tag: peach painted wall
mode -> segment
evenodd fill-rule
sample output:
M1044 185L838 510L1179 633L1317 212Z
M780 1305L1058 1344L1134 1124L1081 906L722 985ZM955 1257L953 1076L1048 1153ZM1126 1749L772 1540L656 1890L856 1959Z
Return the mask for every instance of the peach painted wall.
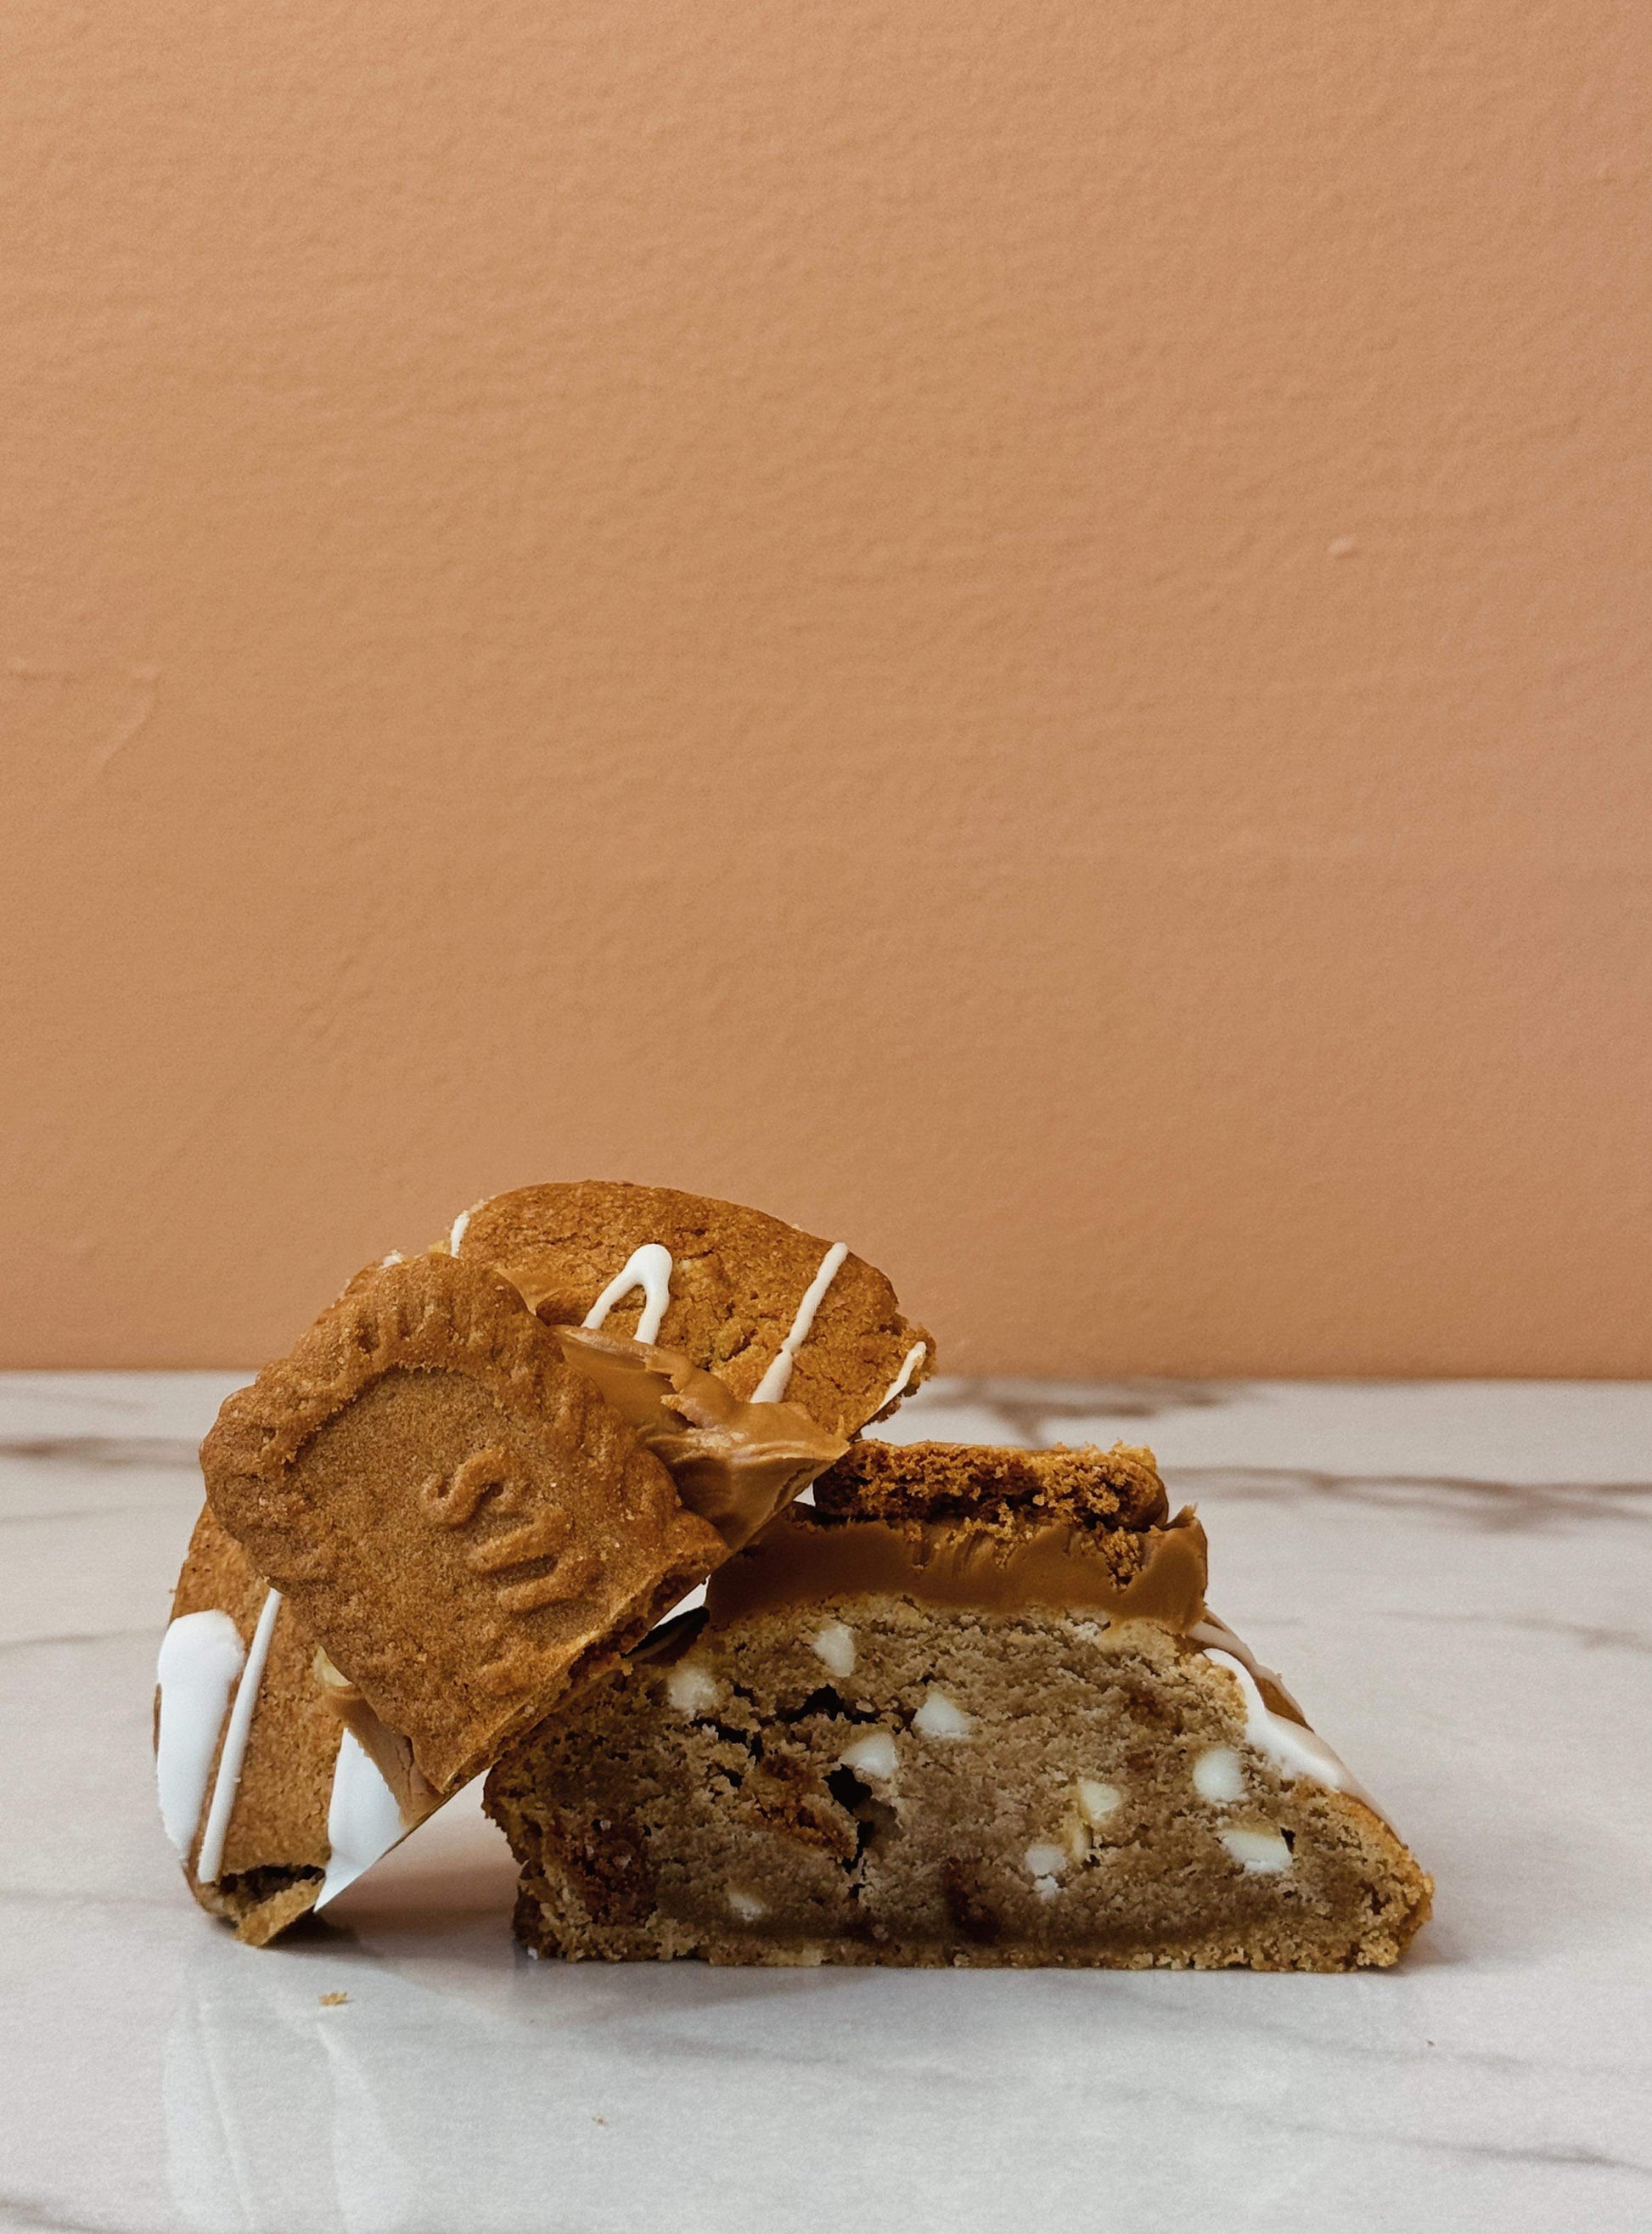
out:
M1379 8L1280 0L558 0L550 6L288 0L280 8L14 0L0 84L4 206L1 676L9 866L0 894L6 1128L3 1359L35 1364L245 1362L281 1346L367 1255L428 1238L477 1193L540 1176L630 1175L744 1196L859 1244L971 1369L1316 1373L1652 1373L1649 577L1652 18L1605 0L1388 0Z

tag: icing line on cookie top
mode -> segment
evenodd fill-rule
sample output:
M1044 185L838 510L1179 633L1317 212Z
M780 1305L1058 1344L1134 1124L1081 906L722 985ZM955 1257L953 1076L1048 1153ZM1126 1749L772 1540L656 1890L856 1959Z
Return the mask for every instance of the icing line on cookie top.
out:
M351 1729L344 1729L335 1765L327 1823L330 1854L316 1908L322 1908L362 1874L405 1835L408 1826L388 1781Z
M1266 1704L1270 1703L1270 1692L1282 1703L1284 1718L1309 1727L1307 1714L1285 1686L1277 1671L1263 1666L1244 1640L1207 1607L1196 1628L1189 1631L1189 1641L1202 1650L1216 1646L1243 1663L1257 1683ZM1277 1715L1281 1708L1276 1706L1271 1709Z
M230 1614L213 1609L180 1616L169 1624L158 1655L156 1676L160 1695L156 1751L157 1793L164 1829L181 1857L186 1858L199 1828L214 1754L233 1685L245 1659L245 1648Z
M815 1276L800 1301L790 1329L778 1353L748 1401L754 1403L782 1401L790 1380L797 1350L806 1339L819 1306L849 1251L847 1244L839 1242L830 1246Z
M281 1599L280 1592L271 1588L262 1607L236 1692L197 1863L197 1878L202 1884L216 1884L220 1871L225 1838L238 1792L249 1733Z
M654 1343L671 1299L671 1282L674 1268L672 1255L663 1244L650 1242L638 1247L597 1299L582 1323L586 1329L600 1329L611 1310L635 1289L642 1288L646 1302L634 1338L642 1343Z
M1239 1685L1245 1707L1245 1741L1289 1778L1308 1777L1331 1790L1350 1792L1373 1805L1332 1748L1312 1730L1274 1713L1267 1705L1250 1670L1233 1653L1209 1645L1204 1647L1204 1656L1231 1674Z
M911 1349L894 1378L874 1409L874 1417L904 1391L912 1374L925 1354L927 1344L921 1340Z

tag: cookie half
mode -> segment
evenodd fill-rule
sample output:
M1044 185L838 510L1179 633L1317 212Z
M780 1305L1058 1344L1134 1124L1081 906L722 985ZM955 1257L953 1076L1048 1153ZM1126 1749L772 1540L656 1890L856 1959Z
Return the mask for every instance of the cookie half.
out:
M1170 1518L1150 1453L859 1446L816 1486L816 1508L791 1508L712 1578L705 1614L669 1623L650 1650L500 1760L486 1800L522 1865L516 1932L536 1954L622 1960L695 1956L718 1963L1336 1969L1393 1963L1428 1912L1432 1887L1403 1843L1277 1682L1205 1607L1205 1536L1191 1512Z
M486 1199L456 1220L447 1244L463 1264L487 1264L513 1283L545 1323L598 1327L672 1350L722 1381L739 1400L797 1404L827 1430L846 1438L891 1410L934 1370L933 1337L903 1315L888 1278L846 1247L741 1205L669 1189L590 1180L527 1187Z
M290 1601L271 1589L208 1506L193 1532L160 1657L155 1710L156 1773L163 1819L197 1899L251 1944L263 1945L309 1910L324 1906L441 1803L415 1767L408 1741L386 1728L311 1639Z

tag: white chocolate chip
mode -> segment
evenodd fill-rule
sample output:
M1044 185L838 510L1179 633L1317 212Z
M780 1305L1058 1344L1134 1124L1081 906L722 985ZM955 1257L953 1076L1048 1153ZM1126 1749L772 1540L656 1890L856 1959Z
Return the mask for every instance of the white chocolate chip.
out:
M1054 1899L1061 1889L1058 1880L1053 1877L1044 1876L1034 1878L1034 1890L1040 1898L1045 1901Z
M1117 1787L1110 1783L1089 1780L1080 1780L1077 1787L1080 1809L1086 1820L1092 1824L1098 1824L1113 1813L1120 1804L1122 1795Z
M845 1679L852 1673L856 1661L856 1646L853 1632L843 1622L833 1622L826 1625L813 1640L813 1650L832 1675Z
M879 1728L870 1732L849 1746L840 1755L841 1764L858 1774L885 1781L893 1778L897 1769L897 1757L893 1737L888 1731Z
M1221 1842L1233 1858L1249 1873L1277 1873L1290 1868L1292 1858L1290 1848L1280 1832L1276 1829L1253 1830L1230 1827L1218 1832Z
M1198 1795L1211 1805L1240 1800L1244 1795L1244 1782L1239 1754L1232 1747L1218 1746L1202 1751L1193 1764L1192 1780Z
M1052 1844L1035 1842L1026 1850L1023 1865L1035 1879L1057 1879L1068 1866L1069 1857L1065 1849Z
M939 1689L932 1686L913 1719L913 1728L925 1736L941 1739L960 1739L970 1734L974 1726L973 1719Z
M671 1704L683 1713L695 1717L708 1713L717 1703L720 1685L704 1667L691 1661L682 1661L670 1669L666 1681L667 1694Z
M767 1914L767 1905L760 1898L743 1889L731 1886L727 1889L728 1904L733 1914L742 1922L756 1922Z

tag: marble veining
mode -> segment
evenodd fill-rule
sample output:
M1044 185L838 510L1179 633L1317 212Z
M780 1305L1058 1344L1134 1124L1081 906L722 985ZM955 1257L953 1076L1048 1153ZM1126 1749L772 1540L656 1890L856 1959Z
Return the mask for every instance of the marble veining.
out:
M1613 1649L1640 1654L1652 1653L1652 1630L1624 1625L1612 1626L1543 1616L1475 1612L1427 1612L1390 1608L1384 1617L1397 1623L1414 1622L1433 1624L1479 1626L1570 1640L1587 1650Z
M1652 1485L1647 1482L1518 1484L1453 1477L1343 1475L1310 1469L1243 1469L1170 1467L1166 1479L1179 1491L1193 1498L1218 1492L1224 1499L1288 1502L1305 1499L1362 1503L1397 1513L1430 1515L1501 1532L1599 1519L1652 1525Z
M36 1462L54 1462L78 1467L193 1467L198 1460L198 1442L160 1437L149 1440L88 1434L0 1438L0 1463L9 1459Z
M510 1859L467 1794L340 1896L330 1916L268 1954L239 1948L188 1902L155 1810L148 1747L153 1659L199 1493L193 1450L232 1375L0 1375L0 1669L8 1824L0 1854L9 2119L0 2122L0 2227L220 2233L645 2233L835 2234L876 2213L907 2234L1000 2234L1006 2228L1151 2226L1159 2234L1499 2228L1499 2234L1641 2234L1652 2222L1652 1804L1644 1763L1652 1759L1652 1387L931 1382L891 1423L893 1434L1153 1443L1175 1497L1197 1500L1211 1536L1214 1604L1297 1693L1327 1740L1381 1795L1439 1881L1437 1917L1397 1973L1328 1980L1161 1974L777 1972L527 1963L509 1942Z
M1120 1421L1149 1421L1185 1408L1218 1406L1237 1401L1240 1385L1161 1380L1078 1384L1058 1384L1005 1378L953 1377L931 1383L924 1395L930 1408L938 1401L980 1408L998 1421L997 1440L1035 1447L1061 1440L1061 1427L1104 1416Z

